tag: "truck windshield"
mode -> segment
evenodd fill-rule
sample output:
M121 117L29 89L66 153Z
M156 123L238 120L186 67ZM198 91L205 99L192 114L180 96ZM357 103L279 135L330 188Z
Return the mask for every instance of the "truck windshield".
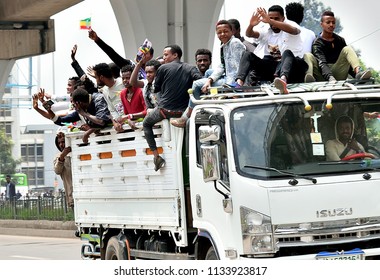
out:
M232 140L234 144L234 153L237 172L243 176L258 177L264 179L286 177L283 173L271 170L271 168L299 175L312 175L333 174L349 172L362 172L369 169L380 168L380 101L376 99L348 100L342 101L334 100L332 109L327 110L325 101L311 103L312 110L307 112L303 103L294 102L271 104L256 106L241 107L234 110L231 115Z

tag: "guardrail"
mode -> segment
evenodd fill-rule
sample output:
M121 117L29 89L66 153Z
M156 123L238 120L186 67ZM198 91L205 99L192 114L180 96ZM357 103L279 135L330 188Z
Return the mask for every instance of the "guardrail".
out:
M73 210L67 207L65 195L64 193L60 193L58 196L49 196L27 197L19 199L7 200L0 200L0 219L32 220L41 220L64 221L70 221L74 220Z

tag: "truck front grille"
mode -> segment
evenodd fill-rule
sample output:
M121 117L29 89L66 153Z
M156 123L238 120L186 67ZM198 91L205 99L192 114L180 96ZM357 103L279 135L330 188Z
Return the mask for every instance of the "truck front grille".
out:
M274 235L276 244L278 248L284 247L301 246L313 246L334 243L344 243L376 239L380 239L380 217L376 217L372 218L366 218L345 220L310 223L293 224L283 225L274 225Z

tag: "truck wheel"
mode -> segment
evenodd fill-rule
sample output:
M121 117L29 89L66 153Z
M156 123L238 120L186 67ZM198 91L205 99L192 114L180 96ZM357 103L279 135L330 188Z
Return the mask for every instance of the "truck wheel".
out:
M205 258L205 260L217 260L219 259L213 246L210 246L210 247L207 252Z
M106 250L105 260L128 260L127 254L126 247L123 241L119 240L116 236L114 236L109 239Z

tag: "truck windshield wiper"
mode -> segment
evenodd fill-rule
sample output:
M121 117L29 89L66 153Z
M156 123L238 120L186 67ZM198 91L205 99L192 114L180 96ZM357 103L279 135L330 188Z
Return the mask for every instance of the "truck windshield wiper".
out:
M373 171L380 171L380 159L363 159L365 160L357 161L335 161L331 162L317 163L320 165L358 165L358 167L359 167L368 171L368 170ZM363 173L363 178L367 180L369 180L372 176L368 173L365 171L364 175ZM355 170L360 172L360 169Z
M289 184L294 186L298 184L298 181L294 178L300 178L303 179L311 181L314 184L318 183L316 182L318 181L314 178L297 174L291 172L279 170L275 168L271 167L256 166L250 165L243 166L247 168L258 169L268 171L273 171L278 173L284 175L292 177L295 179L289 181Z
M318 165L356 165L354 164L359 165L360 165L364 162L360 161L332 161L330 162L319 162Z
M380 159L367 159L369 160L353 161L339 161L323 162L319 162L318 165L359 165L359 167L367 169L375 170L379 170L380 168Z

